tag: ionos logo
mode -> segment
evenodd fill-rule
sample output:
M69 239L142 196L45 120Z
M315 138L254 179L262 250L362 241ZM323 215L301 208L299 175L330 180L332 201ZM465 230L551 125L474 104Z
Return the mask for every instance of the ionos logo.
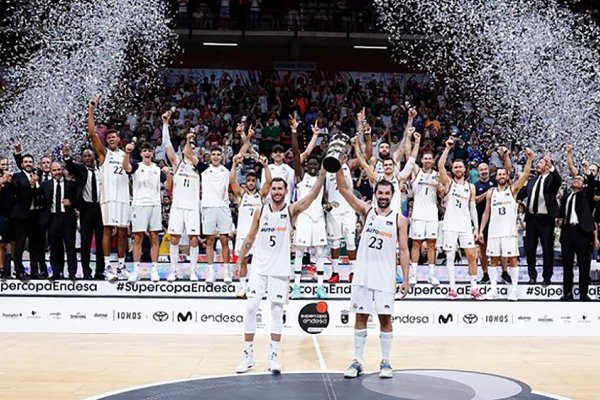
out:
M193 317L192 312L188 311L188 312L184 314L180 312L177 315L177 320L178 322L182 322L193 321Z
M119 311L115 311L114 315L114 319L117 320L141 320L143 317L141 312L135 312Z
M509 323L510 319L508 315L504 314L505 315L486 315L485 318L485 322L488 323Z
M158 322L164 322L168 320L168 313L163 311L158 311L153 314L153 319Z
M243 315L230 314L230 315L221 313L219 314L204 314L199 317L199 321L206 323L206 322L221 323L243 323L244 319Z
M408 315L396 316L393 319L394 322L398 322L402 324L429 324L430 322L430 317L426 315L410 315L406 314Z
M473 324L477 322L478 320L478 319L477 315L470 313L469 314L465 314L463 317L463 322L465 322L467 324Z
M310 334L317 334L322 332L329 324L330 317L329 316L327 303L323 302L317 303L309 303L302 308L298 316L298 321L301 328L306 332Z
M438 317L438 323L441 324L445 324L452 323L453 321L453 315L450 313L446 315L441 315L441 313Z

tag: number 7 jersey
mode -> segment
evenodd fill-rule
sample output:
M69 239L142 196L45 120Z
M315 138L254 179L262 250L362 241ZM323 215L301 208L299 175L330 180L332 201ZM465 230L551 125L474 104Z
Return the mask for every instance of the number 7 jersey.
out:
M115 202L120 202L129 204L130 200L129 185L129 178L124 170L122 165L125 153L122 150L118 149L114 151L107 148L104 162L100 168L102 173L103 182L100 203Z
M253 256L251 266L253 272L263 275L279 277L289 277L291 272L290 258L292 225L291 216L289 212L289 205L286 204L281 211L273 211L270 203L262 207L257 235L253 247Z

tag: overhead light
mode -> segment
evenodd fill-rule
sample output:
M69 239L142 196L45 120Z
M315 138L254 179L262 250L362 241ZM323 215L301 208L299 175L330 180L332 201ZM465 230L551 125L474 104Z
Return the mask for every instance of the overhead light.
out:
M225 47L237 47L238 45L238 43L228 42L203 42L203 45L206 46Z
M387 50L388 48L387 46L383 46L367 45L353 45L354 49L358 49L375 50Z

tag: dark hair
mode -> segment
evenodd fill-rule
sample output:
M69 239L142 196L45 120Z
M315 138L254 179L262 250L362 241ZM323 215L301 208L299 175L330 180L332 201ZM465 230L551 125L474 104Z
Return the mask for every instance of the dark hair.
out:
M421 158L426 155L431 155L434 159L435 157L433 150L429 149L425 150L424 150L421 155Z
M390 143L386 140L384 140L380 142L378 146L378 148L383 144L387 144L389 147Z
M151 143L147 142L144 142L140 147L140 151L142 151L148 149L152 151L154 151L154 147Z
M274 146L271 152L271 153L280 152L284 153L285 151L283 146L278 144Z
M463 159L454 159L452 163L453 164L457 162L460 162L464 166L466 167L465 163Z
M321 161L321 159L316 155L311 155L307 158L306 162L310 161L312 159L316 160L319 164Z
M253 171L248 171L246 175L246 179L250 177L254 177L255 179L257 178L257 174Z
M380 186L388 186L391 188L392 194L393 195L395 190L394 185L389 181L385 179L380 179L376 184L373 190L374 192L375 193Z
M287 189L287 183L283 178L279 177L274 177L276 178L272 178L271 182L272 184L276 182L282 182L285 188Z
M213 151L217 151L222 154L222 150L219 146L215 146L211 148L210 153L215 152Z
M116 136L120 137L120 136L119 132L115 129L108 129L106 133L106 137L107 137L111 134L115 134Z
M34 160L34 158L32 154L29 153L23 154L21 158L22 162L25 158L31 158L33 162Z

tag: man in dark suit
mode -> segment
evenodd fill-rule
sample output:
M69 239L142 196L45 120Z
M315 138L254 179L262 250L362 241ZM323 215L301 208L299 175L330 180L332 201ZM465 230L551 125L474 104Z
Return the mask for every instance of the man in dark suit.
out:
M76 217L74 203L76 196L76 182L64 180L62 166L57 162L51 163L52 180L41 183L41 189L43 207L40 216L40 223L48 228L50 247L50 262L53 273L51 279L62 279L64 268L64 254L66 249L68 270L70 279L74 279L77 271L77 262L75 245L76 229Z
M68 171L75 176L76 182L76 191L75 206L80 212L81 254L81 262L84 275L84 279L92 279L92 270L90 266L90 258L92 239L95 234L96 242L96 264L94 279L104 280L104 272L105 266L102 245L104 225L102 219L101 209L99 201L100 197L102 181L101 175L96 165L96 161L92 150L88 149L84 149L81 154L81 158L82 164L75 163L71 157L71 148L66 144L63 148L63 157Z
M12 226L10 216L14 202L14 195L11 184L13 173L9 167L8 159L5 157L0 157L0 281L7 279L11 276L10 266L10 262L5 259L7 245L12 241Z
M34 160L32 155L26 154L22 156L21 172L14 174L11 183L15 198L15 202L11 212L11 217L13 221L15 240L15 270L18 279L25 280L32 279L46 279L48 275L44 259L45 231L39 220L41 203L39 196L39 176L34 169ZM31 276L25 272L23 264L23 254L26 242L29 237L30 269Z
M530 179L527 185L527 206L525 219L527 226L527 256L528 272L530 279L529 284L535 284L537 279L536 260L536 251L539 239L541 243L543 255L543 286L550 285L553 273L554 251L554 229L555 219L559 213L559 208L557 200L557 194L562 182L561 177L553 165L550 157L546 154L536 165L537 176Z

